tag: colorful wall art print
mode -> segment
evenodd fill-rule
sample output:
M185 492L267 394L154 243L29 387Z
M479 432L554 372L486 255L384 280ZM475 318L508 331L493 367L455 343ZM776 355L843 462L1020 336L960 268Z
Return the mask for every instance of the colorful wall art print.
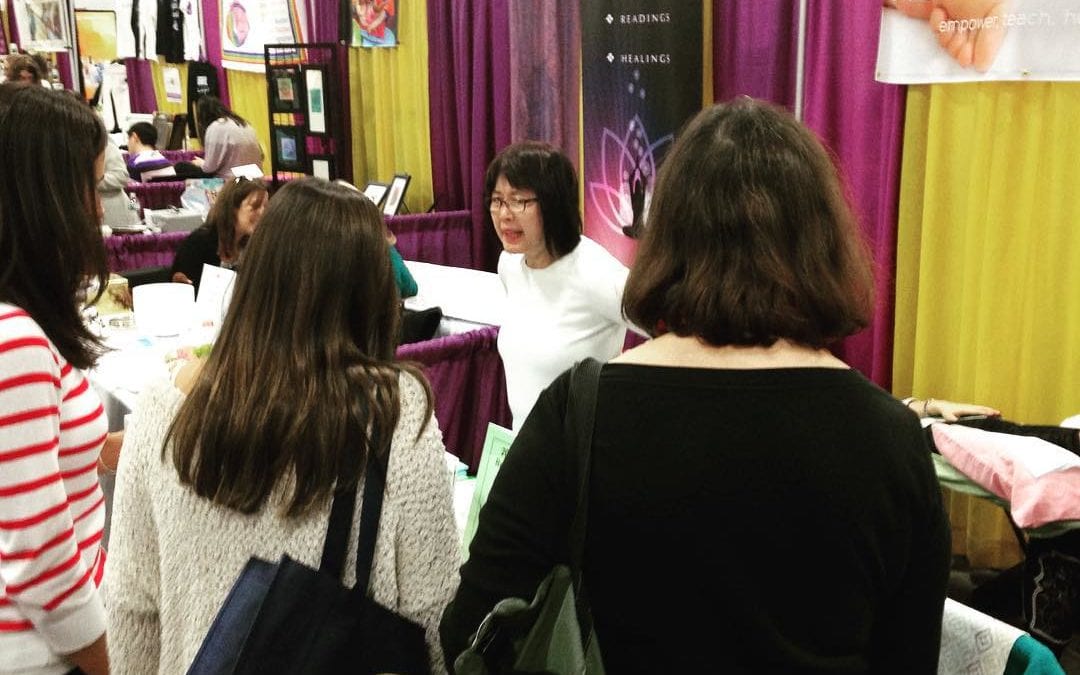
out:
M229 69L261 72L265 71L264 46L268 44L292 44L305 42L304 27L306 23L305 3L294 0L219 0L219 23L221 34L222 66Z
M399 39L398 33L397 6L400 0L346 0L349 4L352 19L351 23L352 29L351 45L355 47L396 47Z

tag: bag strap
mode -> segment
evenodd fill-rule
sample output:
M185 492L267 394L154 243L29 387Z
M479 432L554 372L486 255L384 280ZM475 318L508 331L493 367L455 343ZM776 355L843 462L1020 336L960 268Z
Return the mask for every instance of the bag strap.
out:
M356 562L356 586L366 591L369 581L382 506L385 478L382 465L370 451L364 474L364 488ZM326 537L319 570L341 580L357 494L357 489L355 485L351 490L334 493Z
M587 358L575 364L572 371L567 408L565 438L575 440L574 456L577 462L578 476L577 506L571 525L569 540L571 567L571 578L575 591L575 610L578 620L582 645L587 651L590 643L593 627L591 607L588 601L582 571L584 548L587 527L592 444L599 379L602 364L595 359Z
M576 444L574 455L578 471L577 507L570 527L569 550L575 587L579 585L588 517L588 496L594 421L599 377L602 364L593 358L587 358L575 364L572 370L567 409L565 438L573 439Z

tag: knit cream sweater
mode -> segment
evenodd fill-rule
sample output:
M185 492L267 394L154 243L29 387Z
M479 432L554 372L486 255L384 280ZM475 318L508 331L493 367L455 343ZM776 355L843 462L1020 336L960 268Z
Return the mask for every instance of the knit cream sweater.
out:
M140 398L136 419L126 432L117 479L105 579L109 653L113 673L181 673L187 670L227 593L251 555L276 562L283 553L315 568L319 564L329 513L329 503L319 513L303 519L283 519L279 514L280 492L260 514L244 515L200 498L179 482L170 460L161 460L162 439L184 395L167 382L152 385ZM424 393L412 376L401 376L401 417L393 439L371 580L373 599L424 626L434 672L446 672L438 642L438 619L457 587L460 554L452 503L452 485L443 456L441 434L434 418L424 427ZM360 507L363 499L361 487L346 566L346 584L353 584Z

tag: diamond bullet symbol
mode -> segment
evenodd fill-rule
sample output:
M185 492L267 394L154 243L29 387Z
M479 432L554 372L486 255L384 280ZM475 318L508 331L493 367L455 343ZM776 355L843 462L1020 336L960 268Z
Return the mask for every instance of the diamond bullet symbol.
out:
M615 58L613 54L609 52L606 57L609 63L613 62Z
M609 25L614 21L612 14L608 14L605 18L605 19Z

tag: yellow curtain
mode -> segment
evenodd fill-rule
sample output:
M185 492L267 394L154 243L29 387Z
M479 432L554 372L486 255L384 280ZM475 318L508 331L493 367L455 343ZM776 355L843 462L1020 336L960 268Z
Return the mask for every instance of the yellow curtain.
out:
M157 104L157 111L165 112L174 114L187 112L187 63L174 64L165 62L161 56L155 60L150 61L151 70ZM181 93L182 100L178 102L168 102L164 86L164 68L175 67L180 73Z
M1080 412L1080 226L1080 203L1075 194L1080 135L1072 120L1080 106L1080 84L1015 82L911 86L908 91L898 230L893 390L898 395L931 396L993 405L1014 422L1055 425L1066 416ZM966 553L974 566L1005 567L1020 558L1013 534L1001 510L982 501L949 496L955 553Z
M349 68L353 166L355 182L361 187L368 181L389 182L395 173L409 173L411 177L405 202L411 212L425 212L433 202L431 163L428 82L427 0L418 0L407 5L398 17L400 44L394 48L349 48Z
M271 168L270 155L269 112L265 74L231 70L226 70L229 95L230 109L248 122L256 132L264 154L263 171L269 174Z

